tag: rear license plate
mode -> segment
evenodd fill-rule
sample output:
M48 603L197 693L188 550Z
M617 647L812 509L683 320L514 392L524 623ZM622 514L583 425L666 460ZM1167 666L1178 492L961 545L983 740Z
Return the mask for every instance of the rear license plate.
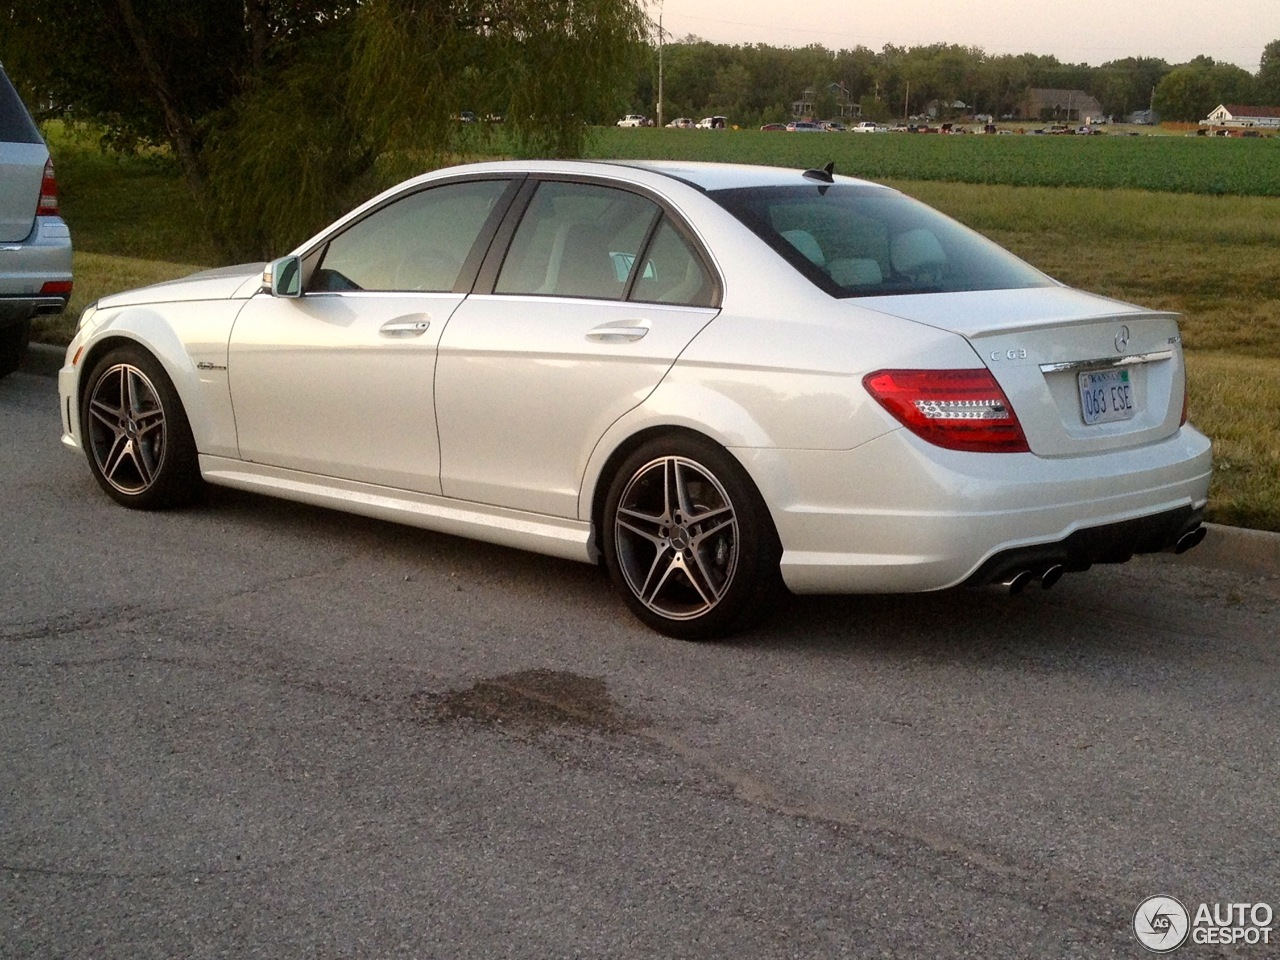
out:
M1082 414L1085 423L1090 425L1130 419L1134 416L1135 408L1130 372L1127 368L1079 373L1079 386Z

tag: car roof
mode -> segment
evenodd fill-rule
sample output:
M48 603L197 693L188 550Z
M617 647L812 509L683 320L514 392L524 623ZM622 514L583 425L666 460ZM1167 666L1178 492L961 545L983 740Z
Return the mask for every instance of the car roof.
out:
M633 177L636 171L643 171L683 182L705 191L757 187L813 185L815 181L804 177L804 169L755 165L676 160L516 160L512 161L493 161L439 170L426 176L432 178L441 175L476 173L496 174L517 173L568 175L615 174L624 178ZM852 184L878 185L836 173L836 182Z
M366 214L368 210L399 194L444 181L467 177L499 177L525 175L564 177L612 176L622 181L661 190L665 181L703 192L756 187L792 186L821 186L825 179L806 178L802 169L750 165L687 161L509 160L505 161L486 161L437 169L398 184L370 199L301 244L293 252L308 251L335 229ZM882 185L837 174L831 182L872 187L891 193L896 191Z
M805 182L802 178L804 170L741 164L726 164L690 161L623 161L611 165L636 168L650 171L690 183L704 190L730 189L743 187L792 185Z

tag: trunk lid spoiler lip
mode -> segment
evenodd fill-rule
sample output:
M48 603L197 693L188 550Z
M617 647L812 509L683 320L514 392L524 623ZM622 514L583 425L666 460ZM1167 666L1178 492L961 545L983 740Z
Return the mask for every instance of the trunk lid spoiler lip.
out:
M1058 285L1012 290L980 291L873 297L842 301L866 310L921 324L959 335L975 343L990 338L1038 332L1048 329L1112 323L1125 324L1137 321L1178 321L1182 315L1176 312L1151 309L1063 286Z

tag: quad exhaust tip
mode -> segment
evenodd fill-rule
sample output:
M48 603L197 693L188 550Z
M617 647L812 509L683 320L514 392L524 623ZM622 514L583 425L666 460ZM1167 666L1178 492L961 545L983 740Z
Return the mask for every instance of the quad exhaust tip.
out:
M1011 595L1020 594L1031 582L1039 582L1043 589L1050 589L1060 580L1065 571L1065 566L1061 563L1047 563L1046 565L1027 567L1019 570L1001 583ZM1179 535L1172 547L1168 547L1174 554L1182 554L1202 543L1207 534L1207 528L1201 524Z
M1011 595L1018 594L1033 581L1038 581L1043 589L1047 590L1054 586L1060 579L1065 571L1063 564L1052 564L1047 567L1038 569L1025 569L1019 572L1003 584L1008 590Z
M1198 545L1204 540L1208 530L1203 526L1199 526L1194 529L1187 532L1180 536L1174 547L1174 553L1179 555L1189 550Z

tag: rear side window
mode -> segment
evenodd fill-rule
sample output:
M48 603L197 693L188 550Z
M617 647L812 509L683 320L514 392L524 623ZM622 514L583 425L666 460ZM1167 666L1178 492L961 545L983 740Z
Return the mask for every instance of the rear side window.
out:
M700 255L656 202L635 193L597 184L547 181L540 184L520 222L495 283L494 293L633 301L686 306L714 306L719 288Z
M4 73L0 71L0 142L21 143L43 143L42 137L14 88Z
M664 217L644 254L643 267L636 279L631 297L635 301L707 307L713 305L716 291L711 275L688 243L679 233L669 219Z
M1051 279L987 239L929 207L892 190L870 185L839 184L832 186L753 188L711 192L710 196L761 237L811 281L835 297L853 297L1026 288L1053 285Z
M641 249L660 212L656 203L629 192L596 185L550 181L540 184L516 232L494 287L496 293L622 300L628 279Z

